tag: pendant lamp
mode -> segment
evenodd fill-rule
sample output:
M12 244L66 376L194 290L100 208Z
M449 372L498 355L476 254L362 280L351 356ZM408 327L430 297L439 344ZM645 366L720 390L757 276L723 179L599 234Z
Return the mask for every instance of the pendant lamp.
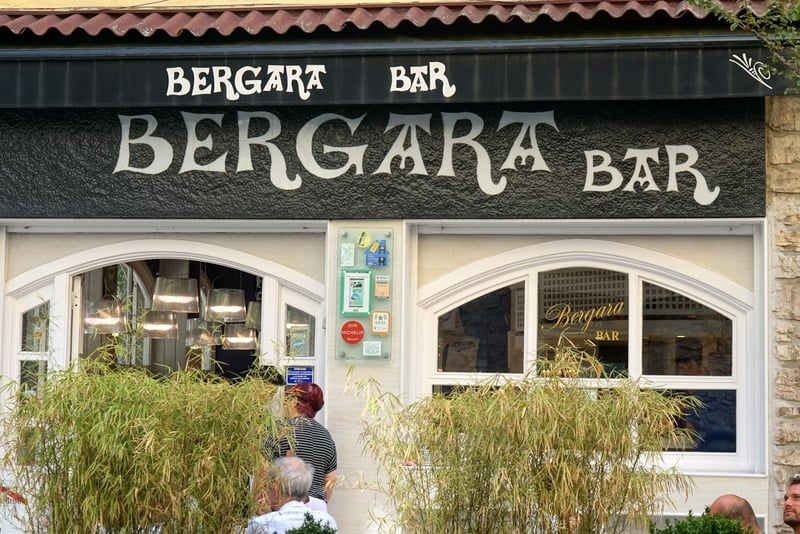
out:
M158 277L155 282L153 297L152 310L157 311L167 311L179 313L199 313L197 278L176 278Z
M100 300L86 302L84 314L84 332L91 335L104 334L115 334L124 332L126 328L125 317L122 307L118 302L111 300Z
M229 350L256 350L258 347L256 333L255 329L245 328L244 324L239 323L225 324L225 332L222 338L222 348Z
M211 291L208 299L207 320L225 323L241 323L245 321L246 315L245 298L244 291L240 289L218 288Z
M145 337L153 338L172 339L177 338L178 330L178 324L174 313L170 312L154 310L149 310L144 315L141 322L142 328L142 332Z
M219 333L220 325L216 325L210 324L203 320L198 318L191 318L187 320L187 329L186 346L192 348L208 347L221 344L221 339Z
M252 301L247 304L247 308L245 322L245 327L256 330L261 330L261 302Z

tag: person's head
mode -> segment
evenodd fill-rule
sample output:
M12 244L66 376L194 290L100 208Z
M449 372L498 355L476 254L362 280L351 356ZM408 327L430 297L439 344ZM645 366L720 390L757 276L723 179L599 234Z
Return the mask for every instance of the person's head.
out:
M754 533L761 533L753 508L747 500L736 495L727 494L719 497L709 506L709 513L735 520L739 520L743 529L749 529Z
M299 414L310 417L314 417L319 410L324 406L324 398L322 389L318 385L311 383L302 383L291 386L286 393L295 404L294 408Z
M297 456L286 456L276 458L269 467L268 473L268 477L279 501L297 500L304 501L307 499L313 476L313 467Z
M784 496L784 504L783 517L784 523L792 527L795 532L800 532L800 474L795 474L790 478L787 489Z
M284 504L289 501L296 500L306 502L313 477L313 467L295 455L285 457L279 457L270 462L264 458L256 465L253 477L252 488L252 493L255 504L255 513L259 515L278 510Z

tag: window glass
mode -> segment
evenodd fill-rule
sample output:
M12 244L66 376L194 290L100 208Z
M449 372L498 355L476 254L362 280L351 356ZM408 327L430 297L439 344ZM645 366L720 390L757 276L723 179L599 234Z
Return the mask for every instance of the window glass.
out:
M736 452L736 390L682 390L675 393L686 395L691 395L697 398L703 403L701 407L686 414L677 424L682 427L688 428L695 432L695 447L684 447L683 450L706 452L720 452L731 453Z
M690 376L697 375L732 376L732 321L719 313L687 297L650 283L643 283L643 370L644 374Z
M628 274L603 269L585 268L568 268L539 273L538 282L538 302L539 346L556 347L562 334L577 346L590 349L605 366L607 371L626 371L628 367Z
M286 305L286 346L287 356L291 358L302 357L310 357L314 356L315 352L314 348L315 344L314 334L315 330L315 317L312 315L290 305Z
M22 319L22 326L21 339L22 345L19 349L23 352L30 352L43 353L48 351L49 347L48 325L49 323L49 301L46 301L35 307L24 312Z
M459 306L440 316L438 322L438 360L437 369L441 372L482 372L503 373L508 372L521 373L523 369L524 293L524 287L522 283L498 289Z
M43 360L22 360L20 363L20 378L19 382L21 391L23 395L35 395L46 376L47 370L47 362Z

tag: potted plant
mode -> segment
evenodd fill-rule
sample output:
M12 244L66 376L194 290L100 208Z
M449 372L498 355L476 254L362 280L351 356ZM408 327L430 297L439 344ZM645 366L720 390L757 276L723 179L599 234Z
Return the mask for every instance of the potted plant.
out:
M393 515L375 518L384 525L424 534L507 532L565 533L627 532L634 526L646 528L648 520L671 491L689 491L689 480L672 469L661 469L657 461L667 444L691 441L692 435L673 423L685 412L698 406L695 398L667 395L624 376L606 376L600 362L589 352L563 338L558 347L548 347L530 374L516 381L495 377L405 404L368 379L351 381L367 401L361 437L366 451L378 461L382 483L376 489L385 493L394 509Z
M246 378L233 383L191 367L159 378L140 368L126 368L88 358L75 368L49 373L34 393L23 395L17 390L16 400L2 419L2 467L7 485L26 500L13 508L15 522L28 534L45 534L160 532L164 534L207 533L229 533L235 528L246 524L253 512L247 482L269 432L277 432L276 420L269 409L277 388L260 378Z

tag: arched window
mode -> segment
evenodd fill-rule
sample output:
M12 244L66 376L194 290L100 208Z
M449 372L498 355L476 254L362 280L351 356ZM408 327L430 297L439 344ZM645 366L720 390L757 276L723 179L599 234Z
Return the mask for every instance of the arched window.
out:
M259 342L255 349L231 350L227 361L215 367L215 371L234 378L253 364L276 366L281 373L287 365L303 365L314 369L316 378L321 380L324 375L323 330L324 286L300 273L265 259L222 247L207 244L199 254L196 242L175 240L144 240L123 242L82 252L23 273L9 281L5 314L9 318L4 346L13 359L4 358L3 367L7 376L29 381L48 369L61 367L82 356L88 356L103 342L102 337L115 335L88 332L84 320L88 302L99 298L123 301L129 318L139 317L150 304L153 280L165 261L175 260L181 264L210 266L202 276L218 284L250 284L246 295L261 304L260 314L253 325ZM189 312L178 316L179 333L175 339L146 339L117 346L125 355L122 364L150 366L164 372L189 364L188 353L196 348L190 347ZM230 279L220 281L223 274ZM222 346L213 349L222 352Z
M758 334L753 319L754 299L752 292L699 267L635 247L591 240L571 240L530 247L475 262L421 289L420 328L431 362L416 373L417 394L445 391L498 373L519 378L563 336L596 355L609 373L640 378L643 386L669 392L688 392L703 400L704 407L676 424L691 426L699 435L696 445L664 452L668 462L680 458L683 470L751 472L757 468L758 435L763 433L762 417L756 417L762 407L761 359L751 353Z

